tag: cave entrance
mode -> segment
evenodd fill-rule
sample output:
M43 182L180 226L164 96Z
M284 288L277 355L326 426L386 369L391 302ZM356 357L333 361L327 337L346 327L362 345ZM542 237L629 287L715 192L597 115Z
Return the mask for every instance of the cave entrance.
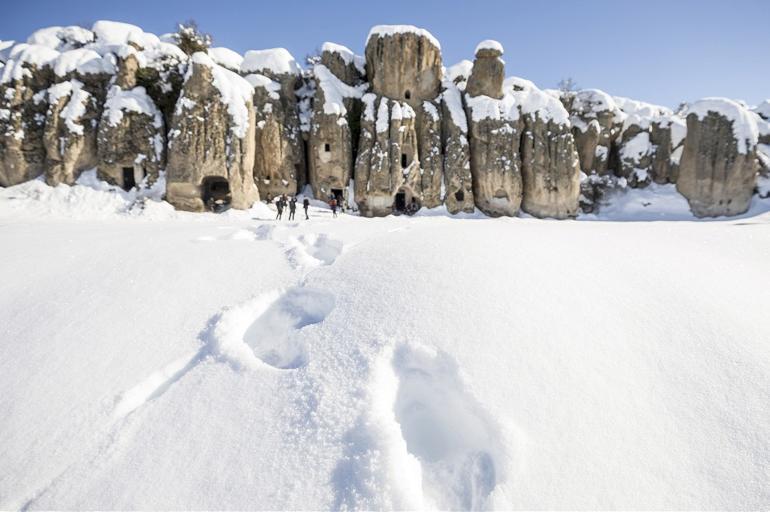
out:
M462 190L458 190L455 194L455 197L456 201L461 202L465 201L464 200L464 193Z
M406 208L406 192L399 192L395 195L394 204L394 208L395 212L400 213L405 212Z
M130 190L136 186L136 182L134 174L134 167L122 167L122 184L123 184L122 188L127 191Z
M204 179L202 186L203 200L207 208L213 212L218 213L229 209L231 200L230 188L227 179L220 177L209 177Z
M331 193L333 197L337 200L337 204L341 206L344 198L343 191L342 189L331 189Z

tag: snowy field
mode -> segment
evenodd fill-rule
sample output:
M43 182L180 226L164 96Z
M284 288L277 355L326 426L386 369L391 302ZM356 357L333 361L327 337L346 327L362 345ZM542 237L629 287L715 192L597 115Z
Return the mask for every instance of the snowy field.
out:
M413 218L364 219L313 208L311 221L275 222L268 206L219 215L182 213L154 200L127 210L131 197L90 186L48 188L39 180L0 192L0 509L285 509L476 508L767 509L770 502L770 204L757 201L742 218L694 222L683 199L667 187L621 194L600 218L562 221L474 216L453 218L435 210Z

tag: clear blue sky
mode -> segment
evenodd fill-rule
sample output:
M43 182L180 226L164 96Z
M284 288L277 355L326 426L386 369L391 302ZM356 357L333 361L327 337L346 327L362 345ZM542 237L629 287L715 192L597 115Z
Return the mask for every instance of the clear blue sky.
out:
M24 40L35 29L53 25L78 24L89 26L97 19L111 19L133 23L158 34L173 30L176 22L195 18L201 29L212 34L216 46L226 46L238 51L284 46L300 61L327 40L343 44L361 54L370 26L377 24L414 24L428 29L441 41L445 65L469 58L479 40L493 38L505 45L506 74L528 78L541 87L554 87L561 77L573 77L581 87L596 87L611 93L670 106L705 96L725 96L755 103L770 96L770 0L713 0L513 1L404 1L400 0L316 1L142 0L64 0L52 1L4 0L4 14L0 20L0 39Z

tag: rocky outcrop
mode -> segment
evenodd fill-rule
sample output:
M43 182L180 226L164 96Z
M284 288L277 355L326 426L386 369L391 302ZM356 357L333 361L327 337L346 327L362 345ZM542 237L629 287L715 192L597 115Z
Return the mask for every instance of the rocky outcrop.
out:
M102 179L122 187L127 190L144 182L148 186L156 181L160 171L165 165L165 151L166 143L163 116L143 87L139 86L126 90L115 84L109 91L99 125L97 142L98 152L98 175Z
M325 42L321 48L320 63L324 66L335 76L344 83L351 86L360 85L365 79L365 59L359 55L355 55L351 50L344 46L329 42Z
M594 173L601 176L611 173L610 161L611 155L615 150L616 140L622 129L624 119L624 115L617 106L613 98L602 91L594 89L588 89L562 96L562 100L570 114L570 120L582 171L588 175Z
M442 127L440 107L437 102L426 101L422 102L419 109L416 113L417 145L420 181L419 186L419 197L418 201L420 205L429 208L439 207L443 203L442 192L444 159L442 149Z
M466 89L466 93L473 97L483 95L500 100L503 96L504 68L504 63L501 58L503 54L503 48L501 44L492 40L487 40L481 42L476 48L472 72L467 81Z
M308 143L308 164L309 182L316 198L325 200L332 196L345 202L348 198L348 185L352 176L354 163L353 154L353 133L351 126L358 123L358 116L360 99L366 87L365 85L354 87L344 83L321 63L313 67L316 87L312 110L312 120Z
M254 111L252 101L254 89L249 82L215 63L203 52L193 54L171 125L167 169L167 200L180 210L205 211L213 201L229 202L234 208L247 209L260 198L253 177L255 134Z
M512 216L518 212L522 198L521 162L519 152L519 142L523 126L514 97L507 92L500 100L483 94L471 95L466 89L465 101L469 126L470 154L470 165L473 181L474 198L476 206L489 216ZM499 76L479 78L475 81L486 83L502 83L504 79L504 69L500 67L492 67ZM468 88L474 81L474 75L485 74L491 69L485 65L481 68L477 68L477 58L468 81Z
M298 113L296 90L301 83L299 66L289 52L282 48L247 52L241 64L242 73L252 73L245 77L254 87L253 101L256 119L255 152L254 177L262 197L271 198L282 194L293 195L305 184L305 157Z
M441 91L442 69L441 49L437 40L426 30L406 25L380 25L372 28L367 39L365 54L366 60L366 75L372 86L372 92L379 96L384 96L391 99L407 102L413 109L417 109L422 101L435 99Z
M54 81L53 65L58 55L56 51L40 45L22 44L12 47L8 53L8 58L1 70L0 83L0 186L11 186L42 175L46 169L46 151L44 141L45 118L48 107L46 100L46 90Z
M571 130L568 113L558 99L528 84L519 91L512 91L522 115L523 129L520 140L521 168L523 186L522 201L522 210L536 217L547 217L561 219L577 216L580 191L580 175L579 160Z
M387 215L395 211L402 211L414 201L419 204L422 200L422 176L419 158L415 111L405 102L401 102L367 93L363 98L364 107L361 124L361 138L356 166L356 185L355 196L361 214L368 217Z
M750 111L737 102L722 98L709 98L693 103L687 110L687 134L681 159L677 187L678 191L688 199L692 213L700 217L728 216L744 213L749 207L755 185L757 172L756 147L758 140L757 124Z
M444 203L448 211L453 214L461 212L472 213L475 209L475 205L473 193L473 181L470 166L470 148L468 140L468 125L460 90L450 81L441 97L442 117L442 137L444 161Z
M655 150L651 160L652 180L659 184L676 183L678 178L680 161L687 129L685 120L673 114L651 122L650 130L650 139Z
M84 89L82 82L74 79L53 85L48 90L48 99L49 107L47 112L44 133L44 144L46 151L46 167L45 172L46 182L50 185L73 184L82 171L95 167L97 163L96 129L100 112L96 99Z

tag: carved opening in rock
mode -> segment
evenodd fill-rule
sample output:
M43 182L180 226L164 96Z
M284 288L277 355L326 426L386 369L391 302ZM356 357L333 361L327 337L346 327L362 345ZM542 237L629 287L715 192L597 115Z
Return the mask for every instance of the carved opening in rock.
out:
M403 153L401 155L401 164L402 168L406 168L408 165L408 159L407 154Z
M501 189L498 189L495 194L494 197L497 199L508 199L508 193L505 191Z
M332 196L336 199L339 205L341 205L344 197L343 194L343 190L341 189L331 189Z
M397 212L404 212L406 209L406 196L405 192L398 192L395 197L394 204L394 210Z
M132 189L136 184L134 173L134 167L122 167L122 180L123 184L122 188L127 191Z
M329 143L325 143L324 146L324 151L326 152L330 152L330 145Z
M463 190L459 190L455 193L455 197L456 201L461 202L465 201L464 200L464 192Z
M406 90L404 96L407 100L411 99L411 92L408 90Z
M227 180L221 177L208 177L204 179L202 186L203 200L207 207L212 211L217 213L228 209L231 201L231 197L229 184Z

